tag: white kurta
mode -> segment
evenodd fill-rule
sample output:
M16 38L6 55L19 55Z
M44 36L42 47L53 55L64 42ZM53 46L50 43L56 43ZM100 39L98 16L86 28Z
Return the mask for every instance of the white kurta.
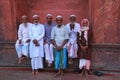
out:
M79 23L75 22L74 25L75 23L74 31L76 32L80 32L80 30L81 28ZM69 33L71 31L70 28L70 24L72 23L68 23L67 25L66 23L66 28L67 26Z
M18 31L18 40L16 41L15 48L16 48L17 54L19 58L23 55L28 56L28 49L29 43L25 43L26 41L26 40L30 39L29 34L29 28L30 28L32 24L31 23L27 23L27 27L24 27L26 26L22 23L23 24L20 24ZM22 40L22 43L20 44L19 45L19 40Z
M43 38L45 34L45 30L43 25L42 24L38 24L38 25L33 24L30 29L30 35L29 33L31 41L30 43L30 56L31 58L36 57L44 57L44 51L43 48L44 50L43 46L44 42L43 44ZM33 40L35 39L39 42L40 46L35 46L35 45L32 41Z
M33 70L36 69L43 68L43 64L44 50L44 46L43 48L44 45L43 40L45 32L44 26L43 25L39 23L40 24L35 25L35 24L32 25L30 29L30 35L29 33L31 41L30 44L30 51L31 65ZM35 46L35 43L34 45L33 41L35 38L38 42L40 46Z
M77 40L77 32L81 33L80 32L80 24L75 22L74 25L75 25L73 30L70 29L70 25L71 23L66 24L66 26L69 32L69 40L67 44L67 49L69 54L68 55L69 58L76 58L77 56L77 52L78 48L76 38ZM69 50L69 48L70 48L70 49Z

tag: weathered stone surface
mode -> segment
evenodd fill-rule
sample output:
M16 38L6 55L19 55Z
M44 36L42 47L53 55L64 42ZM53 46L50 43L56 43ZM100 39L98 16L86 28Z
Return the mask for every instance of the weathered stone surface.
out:
M93 38L95 44L96 43L120 43L119 36L120 35L119 32L120 32L119 29L119 25L120 21L119 23L120 9L120 1L118 0L94 0L95 5L94 6L94 17L93 28L94 40Z

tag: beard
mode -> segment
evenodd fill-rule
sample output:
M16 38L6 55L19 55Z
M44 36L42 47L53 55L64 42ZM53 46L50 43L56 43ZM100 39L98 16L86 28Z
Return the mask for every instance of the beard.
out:
M89 27L87 26L83 26L81 29L81 31L88 31L89 29Z
M27 23L23 23L24 26L27 27Z
M33 23L36 25L38 25L38 22Z

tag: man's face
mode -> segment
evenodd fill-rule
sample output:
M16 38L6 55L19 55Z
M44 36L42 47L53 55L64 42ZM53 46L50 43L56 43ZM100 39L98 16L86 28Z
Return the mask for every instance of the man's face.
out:
M70 22L72 22L72 23L76 21L76 19L73 15L71 18L70 16Z
M34 23L38 23L39 22L39 18L38 17L34 17L33 19Z
M22 18L22 22L24 23L27 23L27 18Z
M84 28L86 26L88 26L88 22L86 21L84 21L83 24Z
M56 21L58 25L62 25L63 19L61 18L57 18Z
M50 22L52 22L52 16L48 16L47 19L48 24Z

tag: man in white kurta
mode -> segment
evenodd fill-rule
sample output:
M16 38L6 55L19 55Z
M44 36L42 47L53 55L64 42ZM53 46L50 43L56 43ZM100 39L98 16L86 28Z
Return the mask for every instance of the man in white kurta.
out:
M38 69L43 68L43 62L44 52L43 48L44 50L43 45L44 45L43 40L45 32L44 26L43 25L39 23L39 16L38 15L34 15L33 17L34 23L31 27L30 30L30 40L31 38L30 47L30 52L31 64L34 76L35 75L38 73Z
M78 31L80 34L80 24L76 22L76 16L74 15L70 15L69 20L71 21L67 24L66 25L67 29L68 27L69 34L69 38L70 36L68 43L67 43L68 57L70 58L68 63L71 64L73 64L73 59L71 58L76 58L77 56L77 47L78 49L77 45L77 41L76 40ZM71 25L74 25L74 28L72 29L71 30ZM73 45L73 43L74 43L74 44Z
M67 24L66 25L67 29L68 27L69 33L71 31L70 26L70 24L74 24L74 31L76 32L80 32L81 26L80 28L80 24L76 22L76 16L74 15L70 15L69 20L71 21Z
M22 24L19 25L18 34L18 40L16 41L15 48L19 59L18 63L22 63L20 62L26 57L28 57L29 50L28 46L29 47L30 38L29 35L29 29L32 24L27 22L27 16L23 15L25 16L22 16Z

